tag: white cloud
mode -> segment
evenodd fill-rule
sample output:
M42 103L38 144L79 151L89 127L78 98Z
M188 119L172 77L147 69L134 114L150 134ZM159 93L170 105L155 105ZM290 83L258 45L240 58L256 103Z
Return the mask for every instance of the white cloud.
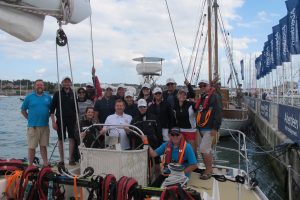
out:
M128 1L108 0L96 1L98 0L91 1L93 13L92 17L93 23L93 32L95 63L97 73L103 82L138 82L139 77L136 75L135 66L137 63L132 61L133 58L141 56L155 56L167 59L163 64L163 77L157 82L164 83L164 80L170 76L174 76L180 84L184 80L167 12L165 2L160 0L134 0ZM34 64L39 63L44 68L34 71L39 74L46 74L49 80L56 81L55 33L58 27L55 18L47 17L45 21L45 27L41 38L32 43L24 43L6 34L0 33L1 51L5 52L5 56L17 62L26 62ZM175 0L168 1L184 65L186 70L192 49L193 43L202 3L202 1L187 0L183 1ZM68 37L70 49L74 79L76 81L88 82L92 64L90 28L88 19L77 25L68 25L63 27ZM245 1L243 0L219 1L224 22L228 30L233 28L230 22L241 20L241 17L237 14L236 9L241 7ZM60 74L70 74L68 59L66 48L58 47L59 57L59 66ZM254 42L254 39L244 38L233 39L237 50L245 49L249 43ZM203 70L203 75L207 72Z

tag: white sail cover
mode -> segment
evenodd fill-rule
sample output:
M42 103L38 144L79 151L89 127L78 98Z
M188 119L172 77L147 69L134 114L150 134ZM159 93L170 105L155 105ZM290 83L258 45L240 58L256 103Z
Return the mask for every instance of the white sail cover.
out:
M0 29L26 42L29 42L34 41L39 38L43 30L44 18L44 16L40 16L29 13L26 13L22 11L5 7L0 6Z
M54 13L60 15L62 14L62 9L61 0L21 0L16 4L12 4L1 2L0 7L0 29L1 29L9 34L18 38L26 42L31 42L37 40L41 35L43 30L44 22L45 15L49 15ZM82 21L91 15L91 9L90 4L88 0L69 0L70 15L67 21L74 24L78 23ZM29 9L31 7L42 10L42 12L37 11L38 14L35 14L28 10L31 9L26 10L26 5ZM23 7L21 11L18 7ZM49 9L49 14L47 12Z

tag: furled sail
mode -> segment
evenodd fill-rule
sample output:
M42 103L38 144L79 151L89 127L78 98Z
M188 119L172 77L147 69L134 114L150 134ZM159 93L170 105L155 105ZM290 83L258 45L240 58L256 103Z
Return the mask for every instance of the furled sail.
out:
M0 29L24 41L29 42L34 41L38 39L42 33L44 24L44 20L46 15L52 16L63 22L65 24L69 23L76 24L82 21L87 18L91 15L91 9L90 4L88 0L70 0L66 1L58 0L14 0L6 1L0 0Z

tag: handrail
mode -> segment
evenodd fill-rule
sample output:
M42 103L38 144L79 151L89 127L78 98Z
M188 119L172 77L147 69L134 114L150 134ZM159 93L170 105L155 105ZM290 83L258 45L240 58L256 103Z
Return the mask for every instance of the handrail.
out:
M242 156L245 160L246 168L246 172L248 176L249 170L248 162L249 163L247 152L246 140L246 136L242 131L231 129L221 128L220 130L224 131L228 131L229 132L231 137L237 142L238 146L239 150L230 148L220 146L216 146L216 148L218 148L231 151L237 152L239 155L239 172L240 170L240 156ZM239 141L236 141L236 140L233 135L234 134L238 134L239 138ZM243 145L244 155L241 151L241 138L243 142ZM243 136L242 137L242 138L239 137Z

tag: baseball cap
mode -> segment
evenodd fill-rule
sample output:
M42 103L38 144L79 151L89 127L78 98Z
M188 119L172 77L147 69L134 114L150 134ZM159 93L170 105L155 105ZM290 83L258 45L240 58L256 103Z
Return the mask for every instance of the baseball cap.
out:
M181 88L178 92L178 94L183 94L181 93L187 94L187 90L182 88L182 90Z
M86 84L86 87L94 87L94 84L90 82Z
M162 93L162 89L159 87L155 87L153 90L154 95L155 94L158 93Z
M145 83L142 85L142 89L145 88L150 89L151 87L149 83Z
M72 82L71 78L69 76L65 76L64 78L63 76L62 82L68 79L69 80Z
M171 133L176 134L180 134L180 129L177 127L173 127L169 132L169 134L173 134Z
M166 84L171 83L177 84L176 83L176 82L173 78L169 78L166 80Z
M204 79L203 79L199 81L198 85L201 83L209 84L209 81Z
M134 96L132 92L128 90L128 91L125 92L125 97L129 97L127 96L132 97Z
M109 85L108 85L105 90L109 90L107 89L113 90L113 88Z
M126 88L124 84L120 84L119 86L118 84L117 90L119 90L119 88L124 88L125 89Z
M145 99L139 99L138 102L138 107L147 107L147 103Z

